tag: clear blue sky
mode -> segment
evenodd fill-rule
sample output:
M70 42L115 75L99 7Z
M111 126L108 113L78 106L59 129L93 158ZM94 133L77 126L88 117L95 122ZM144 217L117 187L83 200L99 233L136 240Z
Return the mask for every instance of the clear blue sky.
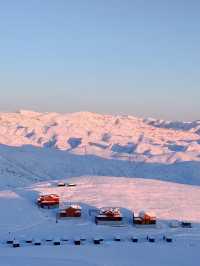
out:
M200 118L200 1L187 0L76 0L8 0L0 2L0 111L14 111L18 109L33 109L39 111L50 111L69 112L85 110L104 113L132 114L139 116L150 116L159 118L192 120Z

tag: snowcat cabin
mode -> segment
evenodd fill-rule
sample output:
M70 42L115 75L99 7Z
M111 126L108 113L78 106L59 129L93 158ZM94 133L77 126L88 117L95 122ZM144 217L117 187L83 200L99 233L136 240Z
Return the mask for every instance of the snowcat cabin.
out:
M80 206L78 205L70 205L70 206L64 209L60 210L59 215L60 218L67 218L72 217L70 218L77 217L81 217L81 210L82 210Z
M42 208L55 208L59 207L59 196L55 194L50 194L48 195L43 195L38 198L37 202L38 206L40 206Z
M122 215L119 208L113 208L108 207L100 209L99 214L95 216L95 223L98 224L107 224L114 225L121 224L123 219Z
M141 212L140 212L138 217L134 217L134 214L133 217L133 224L135 224L137 226L156 226L156 216L152 214L147 213L143 211Z

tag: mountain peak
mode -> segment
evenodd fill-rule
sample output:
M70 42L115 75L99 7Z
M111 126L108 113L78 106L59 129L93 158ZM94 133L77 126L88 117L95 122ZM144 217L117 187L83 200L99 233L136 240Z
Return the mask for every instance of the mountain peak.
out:
M42 115L40 114L42 113L38 112L31 110L21 109L18 111L16 112L24 116L34 117L35 116Z

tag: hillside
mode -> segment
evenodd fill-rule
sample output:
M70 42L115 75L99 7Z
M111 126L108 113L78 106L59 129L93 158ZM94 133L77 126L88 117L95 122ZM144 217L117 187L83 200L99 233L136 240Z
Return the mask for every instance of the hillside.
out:
M6 266L15 265L26 265L35 266L39 264L63 266L67 264L75 266L83 265L88 266L128 266L132 265L132 261L136 261L138 266L151 265L193 266L192 261L199 261L200 217L200 136L199 121L191 122L175 122L138 118L130 116L119 116L103 115L85 112L69 114L47 113L40 113L29 111L21 111L16 113L0 113L0 207L3 214L0 223L0 263ZM58 209L46 210L38 207L35 202L40 194L57 193L60 198L60 208L69 203L81 204L83 216L79 219L57 220ZM123 226L118 227L114 226L96 225L92 212L104 206L119 207L123 216ZM138 228L133 225L133 211L136 215L143 209L154 212L157 217L157 228ZM170 222L188 220L192 222L192 228L171 228ZM7 243L8 238L13 238L20 242L20 248L15 249ZM75 187L57 187L57 180L74 183ZM99 247L94 245L93 239L100 235L104 240ZM78 248L74 245L74 241L77 237L85 239ZM61 240L61 246L55 246L48 238ZM172 243L167 243L163 238L167 234L173 239ZM155 243L150 243L147 238L151 234L155 239ZM41 247L36 247L34 243L38 238L41 242ZM116 235L120 235L122 240L118 243L114 240ZM138 243L132 243L132 236L138 237ZM31 239L33 243L26 243L27 239Z
M68 176L97 175L140 177L170 181L174 182L199 185L200 183L200 121L188 122L176 122L156 120L151 118L147 119L138 118L131 116L123 116L103 115L94 113L84 112L68 114L48 113L41 113L23 110L15 113L0 113L0 185L8 185L25 184L30 181L34 181L55 178L63 178ZM11 179L16 175L18 179Z
M151 265L158 266L162 265L183 266L194 265L193 262L199 260L200 234L200 208L199 199L200 187L153 180L146 180L138 178L99 176L83 176L85 177L68 178L63 181L76 183L76 187L58 187L56 181L48 181L36 183L30 186L0 191L0 207L3 214L0 221L0 260L1 264L6 266L17 265L26 265L35 266L42 263L49 266L57 265L62 266L66 265L75 266L100 266L104 265L111 266L130 266L134 260L138 266ZM35 202L38 194L55 193L61 197L60 209L67 203L79 203L82 208L82 218L60 219L56 222L57 209L48 210L38 208ZM96 225L94 221L94 209L105 206L120 207L124 220L123 226ZM132 220L133 210L136 216L141 209L153 211L158 219L156 228L138 228L133 225ZM181 220L186 219L192 221L192 228L170 228L169 222L176 219ZM15 249L5 241L13 237L19 241L22 247ZM26 243L26 239L39 240L43 243L39 247ZM99 246L94 246L93 237L100 237L105 240ZM62 245L56 246L46 239L61 239ZM73 241L77 238L87 239L79 246L75 246ZM173 242L168 243L162 239L164 235L172 236ZM147 241L147 235L155 236L155 244ZM130 239L134 236L139 238L138 243L133 243ZM114 241L114 236L120 236L122 240L118 242ZM62 240L67 238L67 242Z

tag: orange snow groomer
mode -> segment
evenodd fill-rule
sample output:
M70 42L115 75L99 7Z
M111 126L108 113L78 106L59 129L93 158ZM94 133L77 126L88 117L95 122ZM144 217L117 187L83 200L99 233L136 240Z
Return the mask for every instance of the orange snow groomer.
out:
M81 210L82 210L80 206L78 205L69 205L69 206L59 211L59 216L60 218L75 217L81 217Z
M138 217L134 217L133 215L133 223L137 225L156 225L156 216L154 214L145 212L146 211L142 211L140 212Z
M39 206L43 208L52 208L59 207L59 196L56 194L49 194L47 195L41 195L37 200L38 207Z

